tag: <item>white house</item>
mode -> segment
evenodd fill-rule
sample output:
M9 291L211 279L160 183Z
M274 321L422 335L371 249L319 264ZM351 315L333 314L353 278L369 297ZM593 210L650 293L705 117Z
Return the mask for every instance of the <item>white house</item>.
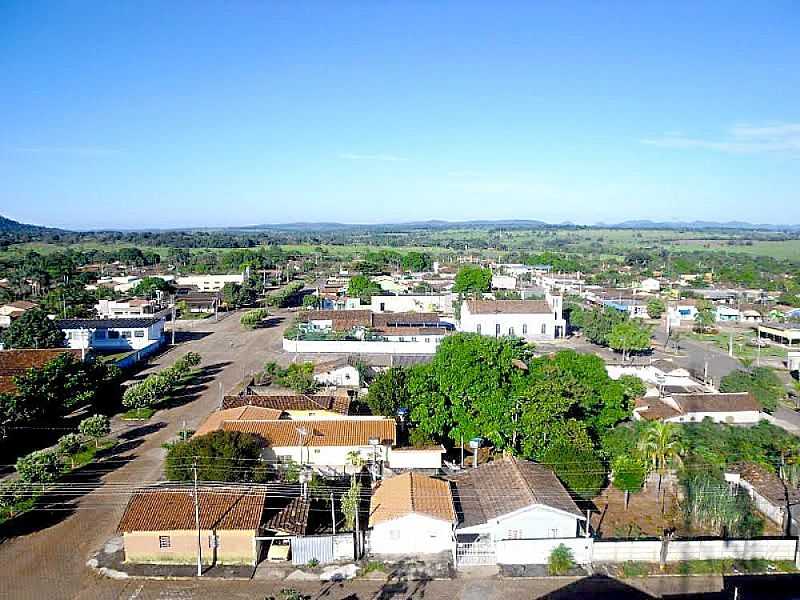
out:
M0 307L0 328L4 328L9 327L12 321L22 315L26 311L37 307L37 304L26 301L17 301L8 303Z
M177 286L195 286L200 292L221 291L226 283L241 284L244 282L244 273L238 274L215 274L181 276L176 279Z
M659 280L654 278L644 278L639 284L639 289L644 292L653 293L658 293L661 289L661 284Z
M65 333L68 347L78 349L115 350L140 350L156 343L163 343L165 318L157 318L149 317L143 318L83 319L75 319L57 320L56 325Z
M136 298L129 298L118 300L101 299L95 306L95 310L100 318L133 317L145 317L151 315L157 312L158 306L157 302L153 300Z
M715 320L718 322L736 322L740 320L741 314L738 309L725 305L720 305L715 308Z
M360 372L349 358L350 357L346 357L314 364L313 378L319 385L345 387L360 387Z
M371 496L369 524L371 528L369 539L370 554L394 554L413 555L452 552L454 541L454 529L457 519L449 484L445 481L411 472L382 480Z
M488 541L495 543L503 540L522 539L573 538L580 535L585 518L567 491L552 471L545 466L513 457L507 457L473 468L469 468L450 478L456 490L455 496L460 519L456 530L457 542Z
M707 393L673 394L662 397L647 396L641 399L637 399L633 414L634 420L658 420L677 423L691 423L700 422L708 418L717 423L741 425L755 425L762 419L761 405L750 392L740 392L738 393Z
M517 278L513 276L509 275L503 275L493 274L491 282L491 288L498 290L515 290L517 285Z
M390 312L394 313L413 312L418 312L452 314L454 294L402 294L400 295L376 295L371 297L370 309L377 313Z
M496 337L505 336L515 336L530 340L555 339L564 335L567 326L562 313L562 296L546 294L546 300L500 300L470 299L462 304L458 330L464 332L472 332Z

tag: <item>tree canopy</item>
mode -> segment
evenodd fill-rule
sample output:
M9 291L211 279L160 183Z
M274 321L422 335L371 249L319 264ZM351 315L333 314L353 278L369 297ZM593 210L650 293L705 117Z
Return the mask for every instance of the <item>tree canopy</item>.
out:
M31 348L38 349L63 347L65 343L64 333L59 329L53 320L49 319L46 313L39 309L35 308L26 311L19 317L13 320L8 328L2 335L2 340L7 347L22 349Z
M471 265L467 265L460 268L456 276L453 288L453 292L463 294L474 295L489 291L491 287L492 274L490 269Z
M608 343L609 347L616 351L622 352L624 361L632 352L642 352L650 349L650 343L651 331L649 326L628 319L627 320L613 325L608 336Z
M372 281L366 275L356 275L350 279L348 287L347 295L351 297L358 297L362 303L367 304L371 301L371 296L382 294L382 289L378 284Z
M188 481L193 479L193 465L197 465L198 479L205 481L261 481L264 477L264 470L258 461L265 441L257 435L243 432L219 430L175 444L169 449L166 460L166 475L169 480Z
M723 392L751 392L756 399L760 402L765 411L772 413L777 406L779 400L786 397L786 391L781 381L773 371L766 367L756 367L749 370L737 370L722 377L719 388Z

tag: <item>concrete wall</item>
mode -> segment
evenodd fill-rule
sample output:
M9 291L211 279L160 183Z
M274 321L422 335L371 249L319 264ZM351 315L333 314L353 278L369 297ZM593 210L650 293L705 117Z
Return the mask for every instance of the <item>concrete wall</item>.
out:
M283 338L283 349L287 352L295 352L312 354L316 353L359 354L434 354L441 338L436 336L419 337L417 342L347 341L297 341ZM430 342L424 342L427 338Z
M389 468L394 469L440 469L442 465L442 460L443 450L439 448L434 450L416 449L405 449L398 451L393 449L389 451Z
M601 541L583 538L531 540L506 540L496 543L497 564L546 564L550 554L555 547L562 543L571 549L576 563L596 562L621 562L632 561L657 563L660 559L662 544L659 540L637 541ZM753 559L782 560L793 560L795 555L796 539L756 539L752 540L703 540L673 541L668 544L666 562L677 562L690 560Z
M718 423L723 423L745 425L753 425L758 423L762 416L759 411L738 411L734 412L703 412L687 413L683 415L666 419L665 421L670 422L683 423L702 422L704 418L709 418Z
M140 532L124 533L123 538L126 562L156 564L195 564L197 555L197 531L180 530L174 531ZM219 544L215 550L211 538L214 532L210 530L202 530L201 535L203 564L211 564L216 558L216 564L240 564L255 565L257 557L255 535L255 530L245 531L220 530L215 532ZM170 548L160 548L159 536L169 536Z
M369 552L373 554L434 554L446 551L453 551L453 524L423 515L417 514L411 514L396 519L378 524L371 530L369 538Z
M502 565L529 564L546 564L553 549L562 544L568 547L572 552L575 562L581 564L587 563L591 552L592 538L554 538L550 539L530 540L503 540L495 544L497 563Z

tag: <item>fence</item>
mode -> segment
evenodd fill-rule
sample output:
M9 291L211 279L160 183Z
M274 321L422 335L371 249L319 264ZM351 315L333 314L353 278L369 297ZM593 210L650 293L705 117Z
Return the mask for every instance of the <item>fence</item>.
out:
M296 565L305 565L313 560L320 564L326 564L342 560L352 561L354 557L354 539L352 533L335 535L295 537L291 539L292 563Z
M301 341L283 338L283 349L288 352L305 353L374 354L434 354L440 338L435 336L430 336L430 342L420 341L361 341L357 340L333 341Z
M660 540L630 541L605 541L588 538L563 538L559 539L525 540L505 540L496 543L497 563L509 565L528 564L546 564L553 549L562 543L571 550L575 561L581 564L607 562L659 562L663 546ZM776 539L722 540L690 540L670 541L666 546L666 562L676 562L692 560L714 560L727 559L750 560L755 559L778 560L794 560L798 542L791 538Z
M116 366L122 369L128 368L148 358L157 352L162 346L165 340L162 335L162 339L134 352L115 362Z

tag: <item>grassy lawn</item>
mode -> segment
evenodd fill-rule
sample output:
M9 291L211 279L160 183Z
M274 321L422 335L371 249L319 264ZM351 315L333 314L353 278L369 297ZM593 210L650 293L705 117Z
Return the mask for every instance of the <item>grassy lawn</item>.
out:
M733 334L733 348L735 358L741 358L755 360L758 355L758 348L747 344L749 341L757 338L756 333L752 331L740 331ZM710 334L701 334L693 332L688 332L688 337L694 340L711 344L728 353L729 347L730 334L726 333ZM788 351L780 346L769 345L761 348L760 356L764 358L775 358L786 359Z
M97 360L102 363L112 363L125 358L130 355L135 353L135 350L131 350L127 351L110 354L101 354L97 355Z
M132 409L122 414L121 417L123 420L140 421L144 421L150 419L156 411L154 408L144 407L145 408Z
M98 453L102 451L113 447L117 444L117 440L108 439L104 440L100 440L96 447L93 441L86 442L82 448L65 459L65 463L67 467L66 471L78 468L87 464L93 461Z

